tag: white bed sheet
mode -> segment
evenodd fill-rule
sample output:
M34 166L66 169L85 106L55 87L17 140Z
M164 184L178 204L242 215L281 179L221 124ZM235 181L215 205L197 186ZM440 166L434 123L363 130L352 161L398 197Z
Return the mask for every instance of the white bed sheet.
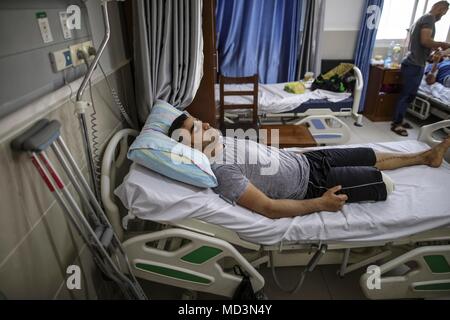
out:
M325 99L331 102L340 102L350 97L351 93L337 93L320 89L312 91L308 89L304 94L292 94L285 91L284 90L286 83L279 83L275 84L259 84L259 115L272 113L275 114L287 112L294 110L304 103L310 100L314 100ZM253 97L249 96L233 96L225 98L225 104L253 104ZM226 85L226 91L252 91L253 85L246 84L244 85ZM217 108L220 108L220 86L216 85L215 89L216 91L215 95Z
M347 204L340 213L323 212L307 216L290 219L271 220L238 206L233 206L223 200L210 189L203 190L170 180L142 167L134 165L122 184L115 192L129 211L139 218L159 222L173 222L191 218L197 219L233 230L243 239L258 244L271 245L283 242L338 241L347 242L364 242L392 240L441 227L450 225L450 165L446 162L439 170L422 166L387 172L396 184L396 189L386 202L367 204ZM391 152L418 152L429 148L425 144L415 141L399 142L364 145L380 151Z
M450 88L445 87L445 86L440 83L437 82L432 85L428 85L425 80L426 79L423 79L421 84L419 90L429 96L431 96L445 104L447 104L450 108Z

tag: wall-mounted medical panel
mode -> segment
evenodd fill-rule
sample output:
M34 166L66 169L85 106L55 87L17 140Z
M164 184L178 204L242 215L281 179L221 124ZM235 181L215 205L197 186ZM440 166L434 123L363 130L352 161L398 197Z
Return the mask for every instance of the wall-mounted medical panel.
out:
M0 6L0 118L11 113L34 100L59 88L64 85L64 76L68 82L80 77L85 70L85 66L80 66L74 69L70 68L56 73L51 61L51 53L57 53L68 48L72 45L82 43L91 39L91 31L89 27L89 20L84 2L80 0L1 0ZM61 12L67 12L67 8L72 5L80 7L80 29L70 30L70 38L67 28L63 28L61 21Z

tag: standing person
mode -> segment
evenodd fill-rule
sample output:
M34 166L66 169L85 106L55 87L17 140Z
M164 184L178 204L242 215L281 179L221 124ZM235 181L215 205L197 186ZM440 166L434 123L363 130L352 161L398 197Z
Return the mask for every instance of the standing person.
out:
M434 5L429 13L421 17L411 28L409 51L402 63L401 70L403 85L402 91L396 106L394 117L391 130L397 134L405 137L409 135L406 129L411 129L411 125L403 122L408 107L413 101L416 95L424 74L425 67L427 60L431 53L432 49L436 49L441 48L446 51L450 47L449 43L433 41L436 32L435 25L447 12L450 4L446 1L439 1Z

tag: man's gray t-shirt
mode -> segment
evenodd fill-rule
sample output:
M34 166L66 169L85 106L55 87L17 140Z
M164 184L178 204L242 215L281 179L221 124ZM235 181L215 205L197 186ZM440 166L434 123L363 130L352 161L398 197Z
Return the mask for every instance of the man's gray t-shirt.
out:
M424 67L431 53L431 49L428 48L422 45L421 40L421 32L424 28L428 29L432 29L432 38L434 38L436 30L435 27L436 20L435 17L429 14L426 14L419 19L411 28L410 37L409 47L409 51L404 61L407 63L419 66Z
M309 163L305 156L256 143L253 141L228 138L224 138L223 142L224 148L222 152L216 156L216 159L212 161L211 167L218 181L218 187L212 189L217 193L227 200L236 203L246 190L250 182L267 196L272 199L288 199L301 200L305 197L307 190L309 178Z

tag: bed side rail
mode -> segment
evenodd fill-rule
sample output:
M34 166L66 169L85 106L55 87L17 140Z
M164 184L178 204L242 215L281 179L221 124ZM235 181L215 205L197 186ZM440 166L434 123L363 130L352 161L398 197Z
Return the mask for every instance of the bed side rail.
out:
M115 183L116 169L122 165L126 159L128 148L128 137L137 137L140 133L131 129L125 129L116 133L109 142L105 150L102 162L101 179L101 197L107 216L120 240L123 240L123 231L121 223L119 208L114 201L113 196L113 190Z
M139 278L200 292L205 292L226 297L232 297L243 278L232 272L228 272L222 267L227 259L232 261L233 265L238 265L249 277L254 291L258 292L263 289L265 281L259 272L229 243L223 240L195 232L176 228L170 228L165 230L131 238L123 244L132 266L134 274Z
M449 131L444 129L446 129L450 128L450 120L445 120L426 126L422 127L420 130L418 140L422 142L426 143L431 146L435 146L443 141L438 140L433 137L433 133L437 131L442 129L446 132L448 132ZM450 151L446 154L445 158L448 163L450 163Z
M317 144L322 145L345 145L350 141L351 137L351 132L348 126L343 121L336 117L332 115L319 115L315 116L310 116L297 122L296 125L306 125L317 143Z
M381 299L402 299L435 298L450 295L450 246L429 246L419 248L411 251L380 266L373 266L370 272L363 275L360 280L360 285L367 298L376 300Z
M353 69L355 74L356 80L356 85L354 91L354 97L352 111L352 115L356 121L355 126L361 127L362 125L363 115L359 114L359 110L361 99L362 93L364 86L364 79L361 70L357 67L355 65Z

